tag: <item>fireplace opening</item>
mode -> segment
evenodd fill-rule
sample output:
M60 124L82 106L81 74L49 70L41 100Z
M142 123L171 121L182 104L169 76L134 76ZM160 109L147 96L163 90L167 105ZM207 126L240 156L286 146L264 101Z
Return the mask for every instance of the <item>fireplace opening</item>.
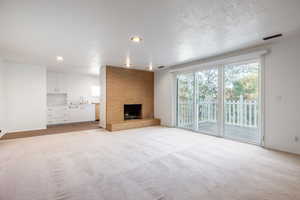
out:
M124 120L126 120L141 119L142 117L142 104L125 104L124 107Z

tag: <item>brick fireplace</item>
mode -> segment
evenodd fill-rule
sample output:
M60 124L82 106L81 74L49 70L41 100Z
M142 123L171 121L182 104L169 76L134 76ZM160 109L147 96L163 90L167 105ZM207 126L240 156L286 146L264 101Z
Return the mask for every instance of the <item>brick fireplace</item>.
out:
M140 70L122 68L118 67L107 66L106 69L106 123L107 127L112 127L113 124L127 123L128 121L145 120L154 119L154 73L152 72Z

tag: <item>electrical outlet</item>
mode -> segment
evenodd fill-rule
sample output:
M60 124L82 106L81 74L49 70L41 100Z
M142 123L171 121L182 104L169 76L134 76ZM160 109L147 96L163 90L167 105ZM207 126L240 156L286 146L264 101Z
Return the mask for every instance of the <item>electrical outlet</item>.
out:
M295 142L299 142L299 137L297 136L295 136L294 140Z

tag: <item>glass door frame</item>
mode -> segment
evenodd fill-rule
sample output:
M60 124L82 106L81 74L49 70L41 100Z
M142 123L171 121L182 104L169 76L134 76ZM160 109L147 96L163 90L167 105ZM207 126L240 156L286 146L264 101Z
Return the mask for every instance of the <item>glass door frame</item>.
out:
M175 79L176 88L175 95L176 98L175 103L175 107L176 111L175 113L176 127L182 129L193 131L195 130L195 111L193 108L192 112L193 120L193 128L191 129L183 127L181 127L177 124L179 124L179 119L178 115L179 111L178 104L179 106L179 96L178 92L179 86L179 82L178 75L182 75L187 74L185 75L192 74L193 76L193 83L195 83L195 74L194 72L184 72L179 74L178 73L175 77L174 75ZM193 86L193 101L192 101L194 109L195 103L195 84Z
M194 96L193 100L194 108L193 114L194 118L193 123L194 121L193 129L187 129L194 132L223 138L237 141L256 145L260 146L264 146L265 135L264 126L264 120L265 108L264 104L265 100L265 91L264 87L265 83L264 84L265 79L264 57L260 55L260 57L252 59L248 59L243 61L231 62L221 63L223 64L208 65L205 67L201 66L201 70L200 67L196 70L180 73L183 74L190 73L194 73L194 85L193 90ZM225 129L224 106L224 75L225 77L224 70L226 65L231 64L229 65L236 64L236 65L243 64L252 63L256 61L259 65L258 80L259 78L258 87L259 93L258 102L258 132L259 142L253 142L240 139L236 139L225 137L224 131ZM196 89L195 85L196 77L196 72L204 71L209 69L218 69L218 96L217 100L218 104L217 121L218 130L216 135L212 134L202 131L197 131L197 118L196 113L197 115L196 108ZM175 114L176 124L176 128L181 128L177 126L178 118L178 111L177 107L178 103L178 81L177 76L174 76L176 80L176 90L175 94L176 98L176 110Z
M223 138L241 142L260 146L264 146L264 131L263 127L264 121L264 91L264 59L265 58L261 57L260 58L250 59L242 61L232 62L230 62L222 64L222 79L223 77L222 86L223 91L222 94L222 110L223 114L222 123L223 121L222 128L222 136ZM249 64L251 63L258 63L259 65L258 78L258 97L257 101L258 109L258 115L257 132L259 140L256 142L254 142L242 139L236 138L226 137L225 132L225 126L224 107L225 97L224 92L225 84L224 80L225 74L225 70L224 70L226 65L244 65Z
M218 74L217 79L218 92L217 93L217 108L216 106L217 112L217 120L216 118L217 129L216 133L212 133L207 131L199 130L197 129L199 128L198 125L199 125L198 120L198 112L195 110L199 109L197 107L197 99L196 95L194 95L194 111L195 109L194 116L194 131L196 131L198 133L204 133L202 134L218 137L222 137L222 132L220 132L221 130L222 122L219 120L221 120L220 115L221 110L220 109L220 99L222 96L221 88L220 86L221 82L220 76L221 78L220 71L220 66L216 65L211 65L213 66L208 66L200 70L195 71L194 74L194 82L197 83L196 78L196 73L199 72L203 72L205 71L214 69L217 70ZM197 94L196 89L196 87L194 87L194 94L196 94Z

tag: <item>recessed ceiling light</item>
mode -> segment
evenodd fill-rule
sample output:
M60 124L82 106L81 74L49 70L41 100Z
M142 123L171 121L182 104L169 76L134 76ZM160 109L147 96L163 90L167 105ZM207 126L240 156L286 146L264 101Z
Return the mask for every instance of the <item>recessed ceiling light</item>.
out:
M142 41L142 38L138 36L135 36L130 39L132 42L139 43Z
M64 60L65 59L61 56L57 56L56 59L58 62L63 62Z

